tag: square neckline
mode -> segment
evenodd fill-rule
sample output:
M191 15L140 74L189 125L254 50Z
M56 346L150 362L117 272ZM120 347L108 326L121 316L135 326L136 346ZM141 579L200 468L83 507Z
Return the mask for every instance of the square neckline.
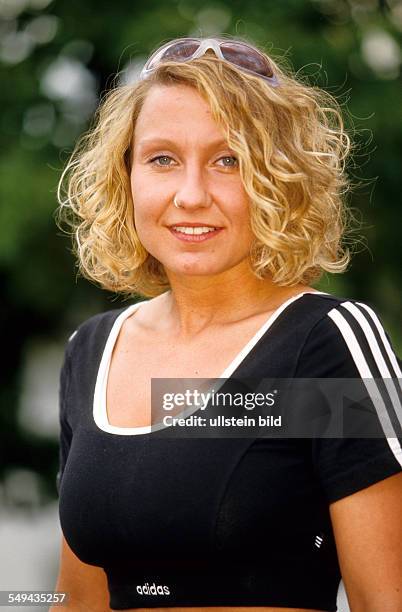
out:
M152 425L133 427L122 427L113 425L109 422L107 414L106 392L112 353L119 333L124 322L142 304L149 300L141 300L125 309L115 320L109 333L105 344L98 369L93 397L93 419L96 426L104 432L116 435L140 435L151 434L155 431L166 429L165 425L161 422ZM260 327L219 376L213 379L227 379L233 376L258 342L263 337L273 324L291 304L307 294L330 295L326 292L318 291L304 291L287 299L270 314L268 318ZM195 408L193 412L188 414L193 414L200 408Z

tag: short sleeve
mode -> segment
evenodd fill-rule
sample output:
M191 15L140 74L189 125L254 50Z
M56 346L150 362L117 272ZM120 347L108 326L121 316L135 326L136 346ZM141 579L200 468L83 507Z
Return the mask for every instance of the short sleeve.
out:
M396 354L389 337L375 311L369 305L356 301L344 301L334 307L313 327L299 355L295 376L303 378L357 378L369 381L368 397L373 413L378 419L378 426L383 435L368 438L358 437L326 438L312 438L312 461L316 475L329 503L334 502L402 471L402 423L401 390L402 386L401 361Z
M71 427L68 421L66 408L70 376L70 343L74 333L69 339L69 341L65 349L63 361L59 377L59 422L60 426L59 443L59 466L56 478L56 486L57 492L59 495L61 482L71 443L72 437L72 432Z

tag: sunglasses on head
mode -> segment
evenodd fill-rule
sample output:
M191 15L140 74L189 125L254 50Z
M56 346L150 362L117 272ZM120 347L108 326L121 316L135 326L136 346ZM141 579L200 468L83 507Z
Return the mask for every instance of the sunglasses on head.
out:
M140 74L140 79L144 79L150 74L162 63L166 61L172 61L187 62L200 57L204 55L208 49L212 49L217 57L234 65L243 71L261 77L273 86L278 86L279 83L267 58L256 49L246 43L227 40L221 40L214 38L181 38L169 42L158 49L150 56Z

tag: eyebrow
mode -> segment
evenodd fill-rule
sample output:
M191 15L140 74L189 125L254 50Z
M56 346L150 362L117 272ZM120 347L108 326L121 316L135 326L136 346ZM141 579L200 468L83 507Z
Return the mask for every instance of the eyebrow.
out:
M177 143L169 139L157 137L155 138L144 139L138 143L138 149L142 150L152 146L163 146L170 145L177 146ZM217 148L223 146L230 148L226 140L224 139L220 139L215 141L212 141L205 146L206 150Z

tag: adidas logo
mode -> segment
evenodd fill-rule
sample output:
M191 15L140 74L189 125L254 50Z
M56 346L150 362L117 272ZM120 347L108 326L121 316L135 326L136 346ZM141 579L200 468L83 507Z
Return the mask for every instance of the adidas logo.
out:
M164 585L157 585L153 582L150 586L148 582L143 585L137 585L136 589L138 594L143 595L170 595L170 591L168 586Z
M316 537L315 535L315 541L314 543L317 548L320 548L323 541L323 538L317 535Z

